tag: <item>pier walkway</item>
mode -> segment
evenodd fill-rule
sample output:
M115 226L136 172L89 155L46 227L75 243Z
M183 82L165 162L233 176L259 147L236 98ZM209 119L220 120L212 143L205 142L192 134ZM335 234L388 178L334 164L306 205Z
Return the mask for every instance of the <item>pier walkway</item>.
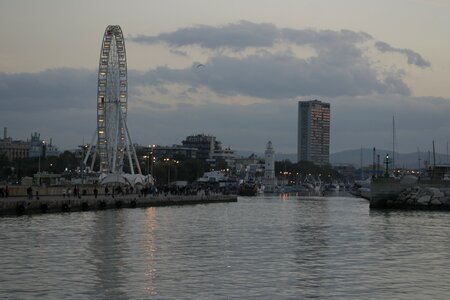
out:
M124 196L99 195L97 198L92 195L88 195L79 197L47 196L40 196L38 200L34 195L32 200L25 197L18 197L0 198L0 216L5 215L18 215L43 213L66 212L95 210L146 207L157 206L180 205L205 204L210 203L233 202L237 202L237 195L210 194L206 195L202 194L198 195L154 195L140 196L136 194L122 195Z

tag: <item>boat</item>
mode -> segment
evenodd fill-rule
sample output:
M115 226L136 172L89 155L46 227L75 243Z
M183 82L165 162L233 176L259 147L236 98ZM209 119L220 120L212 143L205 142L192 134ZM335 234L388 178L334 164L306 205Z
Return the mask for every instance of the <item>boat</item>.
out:
M258 193L258 187L256 183L254 182L242 182L239 187L238 191L238 195L243 196L256 196Z

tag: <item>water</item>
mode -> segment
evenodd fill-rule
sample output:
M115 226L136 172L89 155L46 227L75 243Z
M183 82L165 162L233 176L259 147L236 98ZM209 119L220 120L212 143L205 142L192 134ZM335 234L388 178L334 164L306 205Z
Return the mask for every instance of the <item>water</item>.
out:
M0 218L0 299L253 299L297 299L306 298L329 299L450 299L448 284L450 277L450 214L445 212L384 211L370 211L366 200L346 197L289 197L239 198L239 203L231 203L173 207L146 208Z

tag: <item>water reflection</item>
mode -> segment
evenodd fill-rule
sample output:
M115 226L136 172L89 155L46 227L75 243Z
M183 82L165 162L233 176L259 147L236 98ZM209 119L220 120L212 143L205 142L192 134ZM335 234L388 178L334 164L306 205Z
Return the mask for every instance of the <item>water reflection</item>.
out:
M111 299L125 299L127 294L123 291L126 273L123 267L127 247L123 237L123 229L125 225L124 211L112 210L105 210L97 213L95 218L92 235L89 245L90 255L95 271L96 276L95 285L95 291L101 295Z
M146 242L145 240L146 248L146 252L147 270L145 273L147 283L146 290L149 296L154 296L157 294L157 288L155 282L157 271L157 264L156 255L157 247L156 249L155 231L157 227L156 210L155 206L150 208L146 209L146 214L145 219L147 232L146 233Z

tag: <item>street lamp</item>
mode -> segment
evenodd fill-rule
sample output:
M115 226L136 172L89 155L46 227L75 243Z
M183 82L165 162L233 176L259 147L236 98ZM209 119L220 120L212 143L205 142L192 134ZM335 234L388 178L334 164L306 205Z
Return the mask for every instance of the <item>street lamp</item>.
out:
M79 145L79 147L81 151L80 171L81 173L81 183L82 189L84 186L84 157L85 151L87 147L87 145L83 144L84 145Z
M146 163L146 172L148 176L149 173L149 162L150 156L144 155L143 158L145 159Z
M153 168L155 157L154 153L156 145L154 144L152 145L151 146L151 174L153 178Z
M167 184L169 187L170 183L170 158L164 158L164 161L167 162L168 170L168 179Z
M170 176L171 166L171 162L175 163L177 166L179 163L179 161L169 158L163 158L164 162L167 162L168 170L168 185L170 185Z
M385 166L385 176L386 178L389 177L389 169L390 159L388 154L387 153L384 160Z

